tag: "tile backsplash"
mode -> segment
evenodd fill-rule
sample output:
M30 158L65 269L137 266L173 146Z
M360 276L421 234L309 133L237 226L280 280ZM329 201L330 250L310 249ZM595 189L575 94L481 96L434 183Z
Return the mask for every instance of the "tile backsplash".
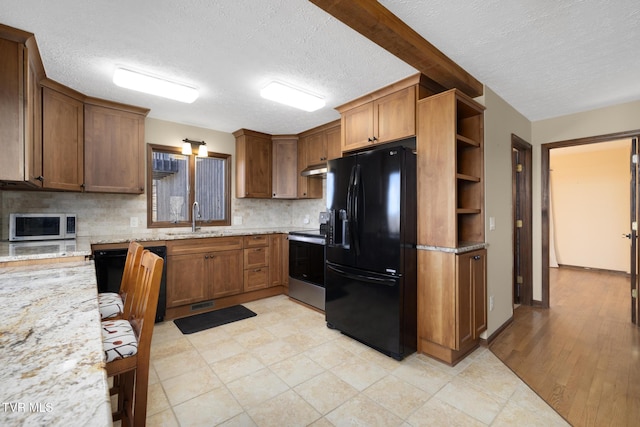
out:
M0 196L0 208L1 214L0 223L2 240L8 240L8 219L11 212L41 212L74 213L78 215L77 236L98 236L121 235L143 236L174 231L184 231L184 228L168 229L146 229L147 199L146 194L138 195L22 191L1 191ZM241 219L242 224L234 224L228 227L211 227L219 230L232 229L245 229L271 227L304 227L315 228L319 226L318 219L319 212L325 210L325 203L323 199L305 200L249 199L238 199L234 197L232 201L232 219ZM137 217L139 227L131 227L131 217ZM310 223L304 222L307 215Z

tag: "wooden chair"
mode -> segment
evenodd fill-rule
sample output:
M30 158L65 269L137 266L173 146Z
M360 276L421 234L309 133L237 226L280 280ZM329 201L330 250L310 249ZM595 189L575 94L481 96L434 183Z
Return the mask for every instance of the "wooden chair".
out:
M124 426L145 426L146 416L150 348L158 300L162 271L164 262L162 258L144 249L138 271L134 273L136 277L135 285L126 298L130 310L126 319L103 321L103 344L107 361L106 368L108 376L114 378L118 393L118 409L113 415L113 421L121 419Z
M142 256L143 246L133 240L129 245L119 292L118 293L112 292L98 293L98 299L99 307L102 320L112 320L125 318L127 300L126 295L132 287L135 280L134 272L139 268L140 261Z

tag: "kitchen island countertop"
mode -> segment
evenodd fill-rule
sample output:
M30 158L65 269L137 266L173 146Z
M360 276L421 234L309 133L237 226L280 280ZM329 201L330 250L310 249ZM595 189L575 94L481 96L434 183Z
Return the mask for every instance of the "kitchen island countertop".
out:
M112 426L111 409L104 360L94 265L92 261L7 267L0 270L0 301L3 309L0 318L0 379L1 389L0 426L32 425L75 425Z

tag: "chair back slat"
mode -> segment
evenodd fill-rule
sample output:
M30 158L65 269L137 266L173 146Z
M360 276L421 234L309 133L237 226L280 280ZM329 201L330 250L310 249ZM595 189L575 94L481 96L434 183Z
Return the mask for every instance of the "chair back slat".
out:
M133 293L132 304L128 319L134 328L141 344L145 341L145 331L147 330L151 333L156 314L159 295L159 291L164 261L161 257L147 250L144 250L142 256L139 268L137 274L137 282ZM151 326L145 329L145 324Z
M123 316L126 320L130 314L132 302L132 298L128 298L132 295L136 283L139 266L144 249L142 245L134 241L129 244L120 287L120 294L124 303Z

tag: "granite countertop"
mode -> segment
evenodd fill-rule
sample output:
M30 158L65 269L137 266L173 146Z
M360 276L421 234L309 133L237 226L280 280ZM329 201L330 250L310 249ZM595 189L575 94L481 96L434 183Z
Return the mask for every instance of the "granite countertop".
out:
M461 242L459 246L455 248L444 247L425 245L417 245L417 250L422 250L444 252L459 254L465 253L481 249L484 249L488 247L488 243L466 242Z
M1 391L0 424L4 426L33 425L75 425L112 426L111 409L103 353L94 263L90 261L48 264L14 267L5 267L0 270L0 304L2 308L0 319L0 376Z
M72 240L60 240L25 242L12 242L4 241L0 242L0 263L4 262L21 261L90 256L92 254L91 245L101 244L127 243L133 240L141 242L178 240L230 236L283 233L302 229L298 227L272 227L266 228L206 229L193 232L189 229L169 232L153 230L137 234L82 237Z

